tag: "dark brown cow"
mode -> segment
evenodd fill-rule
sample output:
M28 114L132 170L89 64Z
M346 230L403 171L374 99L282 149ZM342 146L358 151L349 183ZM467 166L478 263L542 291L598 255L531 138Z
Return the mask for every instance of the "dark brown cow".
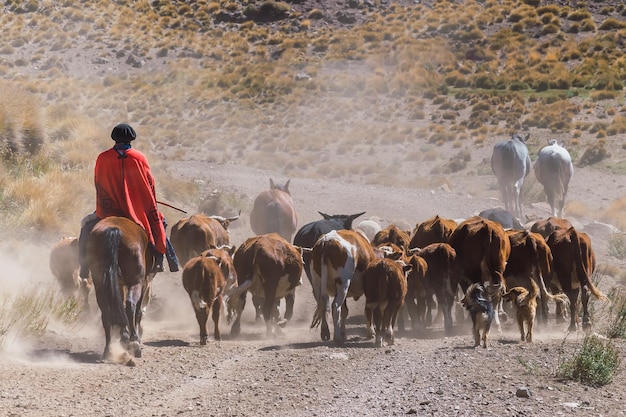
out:
M436 216L416 225L411 239L409 244L409 248L422 248L432 243L447 243L452 234L457 227L457 223L451 219L446 219L436 215Z
M194 309L200 330L200 345L206 345L208 336L208 322L209 312L212 312L212 317L214 324L214 336L215 340L221 340L221 336L219 326L220 315L224 293L226 288L226 280L222 268L222 261L217 257L201 255L192 259L185 264L182 275L183 286L189 295L191 303Z
M566 230L557 230L550 234L546 242L552 251L553 257L553 278L552 283L558 286L567 296L570 302L570 331L576 331L578 324L578 298L580 293L583 312L583 330L590 329L591 322L588 310L589 291L598 299L605 300L606 296L599 290L595 286L591 280L596 264L595 255L592 249L589 236L582 232L577 232L573 227Z
M455 249L462 273L460 284L465 293L469 285L473 283L482 283L491 295L496 313L496 323L500 329L499 313L503 313L501 302L501 296L506 286L504 277L505 265L510 253L510 242L501 224L476 216L461 223L450 237L449 244Z
M407 275L407 293L405 299L405 303L406 309L411 320L411 328L414 330L425 326L425 319L427 307L432 309L436 307L432 299L427 300L425 289L425 283L427 270L428 266L425 260L419 256L415 255L408 256L406 261L411 267ZM403 313L398 316L398 331L404 331L405 329Z
M550 234L556 230L566 230L574 226L568 220L555 217L548 217L547 219L539 220L534 223L531 228L531 232L539 233L546 240Z
M240 325L241 315L245 306L247 290L253 295L263 299L263 313L268 335L275 334L277 330L277 323L276 304L279 299L294 294L295 288L301 284L301 275L303 270L302 249L292 245L278 234L272 233L247 239L236 251L234 255L234 264L239 285L229 300L229 308L234 308L236 312L236 317L231 330L232 336L237 336L240 332ZM284 320L289 320L293 311L286 311Z
M450 334L452 330L452 308L459 283L459 265L457 262L457 253L448 243L433 243L423 248L413 250L426 262L427 266L424 283L424 295L425 299L422 302L426 311L426 315L424 321L426 326L432 325L432 310L433 306L432 301L434 295L443 314L444 318L444 328L446 333Z
M311 258L312 286L317 305L311 327L317 327L321 322L321 340L330 340L330 334L326 316L329 305L329 295L334 297L331 308L334 326L334 342L340 344L346 339L345 324L348 313L346 301L347 297L352 297L357 301L363 294L363 274L370 261L375 258L374 250L365 237L358 232L351 230L333 230L320 237L312 249ZM374 333L371 324L367 323L367 336L372 337Z
M271 233L277 233L290 242L292 237L296 231L298 219L292 198L289 189L290 179L284 185L276 184L270 177L270 189L262 192L255 199L252 210L250 214L250 225L253 231L257 235L261 235Z
M173 246L179 259L181 265L185 265L190 259L200 255L205 249L214 248L229 244L229 236L227 230L230 223L238 219L239 216L226 218L219 216L207 216L203 214L196 214L189 217L181 219L172 227L170 237Z
M86 311L89 311L88 296L93 286L91 277L86 280L82 280L78 274L79 265L78 254L78 238L74 237L65 237L55 244L51 250L49 262L50 270L57 280L61 288L61 291L64 296L74 296L78 294Z
M540 315L542 323L547 324L548 318L548 300L553 300L559 302L565 302L567 299L562 293L554 296L547 291L546 285L550 285L553 257L550 249L542 236L538 233L531 232L526 230L520 231L514 230L510 230L506 232L511 246L511 251L506 266L504 274L508 288L522 286L529 290L532 289L531 279L536 284L540 291Z
M390 345L394 345L394 334L393 330L398 312L403 304L407 291L407 280L405 274L411 267L403 262L388 258L382 258L370 262L363 274L363 284L366 301L365 312L368 322L372 322L372 315L375 329L375 347L381 347L383 342L383 332L386 343Z
M375 247L383 245L383 244L392 243L396 245L406 252L408 250L410 239L410 235L406 232L400 229L396 225L392 224L376 233L370 244Z

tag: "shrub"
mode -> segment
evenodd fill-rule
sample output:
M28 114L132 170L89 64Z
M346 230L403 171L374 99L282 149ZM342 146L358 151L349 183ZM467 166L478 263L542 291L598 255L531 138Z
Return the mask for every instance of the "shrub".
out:
M614 288L609 292L608 297L611 301L608 313L609 313L609 325L607 329L607 337L612 338L626 338L626 291L622 288Z
M622 234L615 234L610 237L609 242L609 247L608 254L619 259L626 259L626 236Z
M557 377L578 381L585 385L596 387L604 386L611 382L620 364L619 352L610 341L604 341L596 335L593 335L585 337L579 350L575 353L571 359L563 361L559 366L557 370Z
M591 146L586 149L579 162L578 165L582 167L594 164L601 161L610 155L606 149L604 140L600 140Z
M598 28L600 30L618 30L626 28L626 22L621 21L617 19L610 17L608 18L602 22Z

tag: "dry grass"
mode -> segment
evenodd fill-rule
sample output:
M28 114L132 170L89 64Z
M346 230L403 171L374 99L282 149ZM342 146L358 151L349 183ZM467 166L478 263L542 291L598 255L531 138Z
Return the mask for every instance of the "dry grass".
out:
M357 156L379 145L403 146L408 155L420 155L419 140L434 145L420 157L423 161L439 159L441 172L462 172L472 165L461 153L449 160L449 148L462 153L465 146L491 146L492 139L508 129L534 129L581 138L570 152L582 155L589 138L618 136L624 133L624 109L614 110L609 121L596 127L580 118L585 102L590 110L625 100L620 84L626 64L618 46L624 32L614 22L620 12L607 10L608 15L599 17L582 3L570 6L544 5L534 6L528 2L467 2L461 12L456 4L443 0L430 6L409 4L375 7L352 25L329 28L325 19L335 19L335 12L298 3L200 2L137 2L129 5L103 0L91 3L39 1L51 14L6 12L0 18L6 40L0 59L0 74L7 81L0 83L0 140L19 153L40 154L48 166L44 172L15 175L11 163L3 165L0 181L8 187L2 202L10 219L54 231L89 208L92 197L91 166L98 152L109 145L109 126L124 119L140 129L141 149L150 156L183 159L195 156L220 164L236 158L254 166L323 177L362 172L370 182L392 183L392 178L378 177ZM202 193L159 173L159 193L177 203L194 205ZM85 59L104 59L102 78L71 74L79 60L69 61L78 40L85 48ZM257 14L290 13L286 19L267 23L259 19L216 25L212 21L218 13L242 13L246 9ZM325 159L313 164L310 156L330 147L346 158L346 167L330 167ZM132 54L146 66L165 64L156 71L130 68L125 60ZM79 195L75 216L59 201L68 195ZM34 67L41 69L31 77L21 77L14 69ZM407 179L408 164L399 163L393 175ZM577 38L562 34L576 25ZM103 70L117 65L126 69L118 72ZM30 61L19 61L17 55L31 56ZM400 127L388 128L389 119Z

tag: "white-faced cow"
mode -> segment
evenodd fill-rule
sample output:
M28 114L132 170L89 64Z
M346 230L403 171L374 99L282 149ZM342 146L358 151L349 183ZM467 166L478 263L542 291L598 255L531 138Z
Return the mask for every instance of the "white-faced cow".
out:
M231 336L237 336L240 332L240 325L241 315L245 306L247 290L253 295L263 299L263 313L268 335L275 334L278 330L276 301L289 295L293 295L297 286L301 285L302 263L302 249L294 246L276 233L271 233L250 238L240 245L234 255L234 264L238 281L238 287L229 299L229 308L233 308L236 312L236 317L231 329ZM285 321L290 319L293 311L286 310Z
M369 264L364 272L363 279L364 292L366 300L365 314L369 323L373 321L375 330L375 347L381 347L383 342L383 335L388 346L394 344L394 329L397 314L403 304L407 291L407 280L405 274L412 267L401 260L397 260L390 258L375 259ZM396 254L402 256L401 252Z
M205 249L214 248L229 244L229 235L227 231L229 224L239 218L239 216L225 218L217 215L209 216L202 214L196 214L189 217L181 219L172 227L170 238L180 262L184 266L190 259L200 255Z
M524 137L518 134L514 134L510 140L497 143L494 148L491 160L492 171L496 175L505 208L516 216L522 219L521 191L525 178L529 173L531 169L531 162L528 150L525 143L529 139L529 134Z
M79 265L78 250L78 238L74 237L65 237L55 244L51 250L49 262L50 270L57 280L61 288L63 296L70 296L79 295L86 311L89 311L88 296L93 286L91 277L85 280L81 279L78 274Z
M552 283L557 285L567 296L570 302L570 331L576 331L578 323L578 305L579 293L583 311L583 330L590 329L591 322L588 310L589 293L591 292L597 299L605 300L606 296L594 285L591 278L596 265L595 255L591 247L591 242L589 236L582 232L577 232L573 227L566 230L557 230L550 234L546 242L550 248L553 256L553 278Z
M321 324L321 340L330 340L330 334L327 322L327 311L329 307L329 297L334 297L331 307L334 326L334 342L341 345L346 339L346 320L348 313L346 299L351 296L357 301L363 294L363 273L368 265L375 257L373 248L364 236L354 230L333 230L320 237L312 249L311 257L312 287L317 306L312 323L310 328L316 327ZM370 322L367 326L367 337L372 337L374 333Z
M272 233L277 233L287 241L291 241L292 237L296 230L298 219L292 198L289 189L290 179L284 185L276 184L270 177L270 189L262 192L255 199L252 210L250 214L250 225L253 231L256 235L260 235Z
M570 180L573 176L573 166L570 154L564 147L558 144L556 140L550 140L548 146L543 147L539 152L538 157L534 165L534 170L536 178L543 186L552 210L552 216L563 218L563 209Z
M294 237L293 244L300 247L311 249L321 236L333 230L350 230L352 227L352 222L357 218L366 212L349 215L330 215L319 212L323 219L308 223L300 228ZM303 254L304 269L308 279L311 283L312 279L310 268L310 251L305 251Z
M215 340L221 340L221 334L219 328L220 314L227 283L222 269L223 267L222 260L218 258L207 254L208 256L203 255L193 258L186 263L182 275L183 286L188 294L196 315L200 330L200 345L206 345L208 336L208 320L209 314L211 311L214 324L214 336Z

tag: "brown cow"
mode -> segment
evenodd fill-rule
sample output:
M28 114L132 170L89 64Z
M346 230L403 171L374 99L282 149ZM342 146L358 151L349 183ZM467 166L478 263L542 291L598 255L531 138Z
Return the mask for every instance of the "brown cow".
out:
M222 260L216 257L210 255L206 256L201 255L192 259L185 264L182 275L183 286L189 295L191 303L194 309L200 329L200 345L206 345L208 336L208 320L209 312L212 311L212 317L214 324L214 334L215 340L221 340L221 336L219 328L220 313L224 294L226 286L226 279L222 270Z
M452 234L457 227L457 223L451 219L446 219L436 215L436 216L416 225L411 240L409 244L409 248L422 248L432 243L447 243Z
M284 185L276 184L270 177L270 189L262 192L255 199L252 210L250 214L250 225L253 231L257 235L261 235L271 233L277 233L290 243L292 237L296 231L298 219L292 198L289 189L290 179Z
M510 242L501 224L476 216L461 223L450 237L449 244L455 249L462 273L460 284L465 293L469 285L473 283L483 283L493 302L496 313L496 323L500 329L499 313L503 313L501 302L501 296L506 286L504 277L505 265L510 253Z
M410 235L406 232L400 229L396 225L392 224L376 233L374 237L371 242L372 246L380 246L387 243L392 243L396 245L406 252L408 250L410 239Z
M58 242L51 249L49 262L50 270L57 280L61 288L61 291L64 296L73 296L78 293L83 303L85 310L89 312L88 296L93 286L91 277L86 280L81 279L78 274L79 265L78 252L78 238L74 237L65 237Z
M577 231L572 227L566 230L557 230L550 234L546 242L552 251L553 257L553 278L552 283L558 286L567 296L570 302L570 331L576 331L578 323L578 298L580 293L583 312L583 329L588 330L591 325L588 309L589 291L598 299L605 300L606 296L599 290L595 286L591 280L596 264L595 255L592 250L590 238L587 234Z
M566 230L574 226L568 220L551 216L546 219L536 221L531 227L531 232L539 233L546 240L550 234L556 230Z
M332 309L334 328L334 342L340 344L346 339L345 323L348 313L346 301L347 297L352 297L357 301L363 294L363 274L370 261L375 258L374 250L365 237L358 232L351 230L333 230L320 237L312 249L311 260L312 283L313 291L317 304L311 327L317 327L321 322L321 340L330 340L330 334L326 316L329 305L329 296L333 296ZM367 324L367 336L372 337L374 333L371 324Z
M405 274L411 267L401 260L397 261L390 258L372 260L365 270L363 276L363 284L366 301L365 312L368 322L372 322L372 315L375 328L375 347L382 347L383 331L385 340L389 345L394 345L394 334L393 330L398 312L403 304L407 291L407 280Z
M531 232L526 230L520 231L514 230L510 230L506 232L511 246L511 251L506 266L504 274L508 288L520 286L524 287L529 290L533 289L531 281L535 283L540 291L540 314L542 323L547 324L548 318L548 300L552 300L558 303L562 303L567 301L567 297L563 294L551 295L546 288L546 284L550 285L553 257L550 249L542 236L538 233Z
M196 214L189 217L181 219L172 227L170 235L171 242L177 254L181 265L185 265L190 259L200 255L205 249L214 248L229 244L229 236L227 230L230 223L238 219L239 216L226 218L219 216L207 216L203 214Z
M432 325L432 310L434 307L432 300L434 295L443 314L444 318L444 328L446 333L450 334L452 330L452 308L459 283L459 265L457 262L457 253L448 243L433 243L421 249L417 248L413 250L426 262L427 266L424 283L424 295L425 299L422 302L426 311L426 315L424 321L426 326Z
M220 267L226 281L224 289L224 293L228 298L237 286L238 285L236 272L234 267L233 258L236 247L233 245L227 245L217 248L212 248L203 252L201 256L217 258L216 259ZM230 323L235 312L227 308L227 319Z
M276 304L279 299L294 294L297 286L301 285L301 275L303 270L302 251L300 247L294 246L276 233L265 234L247 239L236 251L234 257L234 264L239 285L229 300L229 308L234 308L236 312L236 317L231 329L231 335L236 336L240 333L240 325L241 315L245 306L247 290L253 295L263 299L263 313L268 335L275 334L277 321ZM291 319L292 310L285 313L285 320Z

